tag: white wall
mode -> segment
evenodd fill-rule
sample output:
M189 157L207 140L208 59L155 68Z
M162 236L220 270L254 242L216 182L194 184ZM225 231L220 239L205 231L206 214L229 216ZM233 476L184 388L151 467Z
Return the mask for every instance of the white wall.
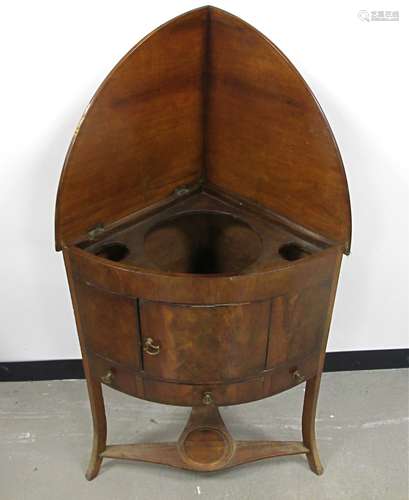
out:
M53 252L53 231L54 204L58 181L66 150L79 117L96 88L117 60L145 34L174 16L203 4L197 1L106 2L99 0L60 2L40 0L36 1L3 1L0 22L0 110L0 208L1 212L0 277L0 361L78 358L79 351L61 254ZM344 260L329 346L332 351L408 347L408 164L407 160L408 126L403 108L407 100L407 51L409 44L408 12L403 1L358 3L354 1L274 2L255 0L220 1L214 4L235 13L255 26L277 44L301 72L314 91L331 124L343 155L351 193L353 216L352 255ZM358 10L400 10L400 22L363 22L356 17Z

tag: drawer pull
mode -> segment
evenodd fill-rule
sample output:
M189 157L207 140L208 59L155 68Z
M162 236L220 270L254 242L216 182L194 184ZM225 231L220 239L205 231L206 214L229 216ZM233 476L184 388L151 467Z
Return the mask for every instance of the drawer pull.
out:
M105 375L101 376L101 381L106 384L109 385L111 385L113 381L114 375L112 371L110 369Z
M144 341L143 351L149 355L154 356L159 354L160 352L160 345L155 345L153 339L149 337Z
M205 392L203 395L202 399L202 403L205 405L211 405L213 402L213 398L211 393L209 392Z
M294 370L296 371L293 371L292 375L294 379L297 383L300 383L305 381L305 376L303 376L298 370Z

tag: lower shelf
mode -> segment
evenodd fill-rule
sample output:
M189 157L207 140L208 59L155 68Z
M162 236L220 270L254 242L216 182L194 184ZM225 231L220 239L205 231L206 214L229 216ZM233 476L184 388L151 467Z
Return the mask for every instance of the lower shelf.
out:
M106 446L104 450L91 458L91 462L86 475L87 479L91 480L97 475L103 458L108 458L141 461L166 465L187 470L208 472L230 468L238 465L272 457L299 454L307 454L311 468L316 474L321 474L323 470L318 458L314 456L313 452L301 442L293 441L235 441L232 437L225 425L216 406L210 405L199 407L193 407L190 417L184 430L176 442L162 443L116 445Z
M100 456L104 458L125 459L166 465L194 471L212 471L229 468L238 465L272 457L308 453L309 449L300 442L294 441L238 441L234 442L233 452L229 460L222 460L226 453L220 449L220 443L216 442L203 440L200 444L188 446L192 449L191 453L195 458L194 460L182 452L178 443L161 443L118 445L109 446Z

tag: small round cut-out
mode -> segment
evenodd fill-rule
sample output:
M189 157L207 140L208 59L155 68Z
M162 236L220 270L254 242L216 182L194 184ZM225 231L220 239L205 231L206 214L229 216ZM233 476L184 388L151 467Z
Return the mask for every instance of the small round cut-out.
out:
M289 261L295 261L300 259L310 254L310 252L300 245L296 243L287 243L289 244L282 245L279 249L279 253L282 258Z
M94 253L98 256L105 258L109 260L117 262L122 260L129 254L129 250L127 246L121 243L107 243L98 248Z

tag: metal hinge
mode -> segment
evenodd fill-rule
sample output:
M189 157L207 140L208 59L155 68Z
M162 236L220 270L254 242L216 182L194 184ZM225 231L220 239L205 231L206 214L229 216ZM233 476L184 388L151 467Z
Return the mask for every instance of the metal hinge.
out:
M191 191L191 187L190 187L186 185L184 185L177 187L174 191L174 195L178 196L182 196L189 193Z
M179 197L180 196L186 195L191 192L201 187L204 181L200 180L197 183L188 185L183 185L179 186L175 189L173 193L174 195Z
M95 226L88 230L87 235L89 240L92 241L96 240L98 237L104 233L105 229L104 225L101 223L99 223L95 225Z

